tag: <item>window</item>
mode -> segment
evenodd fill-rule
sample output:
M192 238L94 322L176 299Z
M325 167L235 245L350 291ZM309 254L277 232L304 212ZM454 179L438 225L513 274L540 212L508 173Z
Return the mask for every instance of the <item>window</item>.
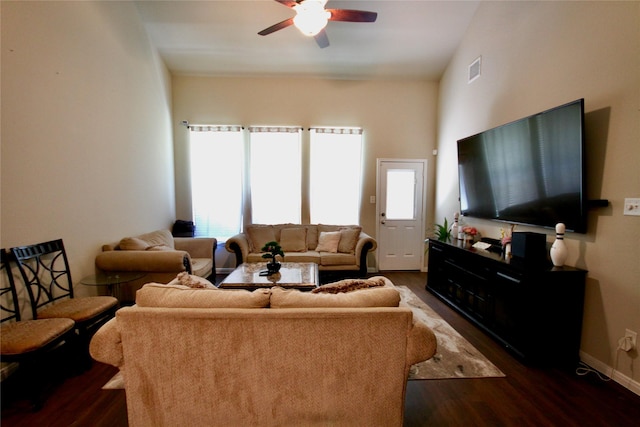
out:
M387 186L386 197L386 206L384 211L388 220L412 220L416 218L416 171L412 169L388 169L386 179Z
M237 126L190 126L190 157L192 204L193 218L196 225L195 236L213 236L223 240L240 232L242 223L243 173L244 152L242 127Z
M192 205L193 219L196 225L196 236L210 236L223 241L241 231L245 222L260 224L297 223L358 224L361 196L362 128L311 128L308 150L303 148L302 127L251 126L246 134L240 126L189 125ZM308 182L309 188L302 187Z
M301 127L250 127L250 176L251 208L252 222L258 224L301 223Z
M362 128L316 128L311 130L310 139L310 223L341 224L359 224L361 193Z

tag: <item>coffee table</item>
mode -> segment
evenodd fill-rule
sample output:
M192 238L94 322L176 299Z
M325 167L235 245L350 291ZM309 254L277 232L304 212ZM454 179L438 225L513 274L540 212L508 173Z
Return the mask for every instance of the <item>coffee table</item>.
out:
M261 276L260 272L267 270L266 262L263 263L244 263L239 266L219 284L219 288L224 289L243 289L254 290L260 288L268 288L275 286L304 290L311 290L319 286L318 267L316 263L303 263L283 262L280 271L274 275L266 276Z

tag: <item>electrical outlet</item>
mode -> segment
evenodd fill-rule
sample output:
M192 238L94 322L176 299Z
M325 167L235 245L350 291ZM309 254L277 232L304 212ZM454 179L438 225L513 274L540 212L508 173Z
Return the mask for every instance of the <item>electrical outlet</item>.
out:
M640 216L640 199L638 198L625 198L624 205L624 210L623 214L626 215Z
M631 349L629 350L632 350L636 348L637 333L634 331L627 329L625 331L625 339L628 337L631 341Z

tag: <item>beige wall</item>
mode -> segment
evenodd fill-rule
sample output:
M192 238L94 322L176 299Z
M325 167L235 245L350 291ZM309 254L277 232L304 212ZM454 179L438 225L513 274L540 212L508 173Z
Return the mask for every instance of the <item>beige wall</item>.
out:
M627 327L640 333L640 217L623 216L624 197L640 197L640 112L640 2L482 2L464 40L447 69L440 86L436 217L452 216L457 207L456 140L498 125L580 98L585 98L589 197L609 199L611 207L591 210L588 235L569 234L566 239L570 254L567 264L588 270L582 346L583 360L615 375L620 382L640 393L640 362L636 353L616 355L617 342ZM467 66L481 54L482 58L482 76L477 80L467 85ZM474 221L484 235L499 237L498 227L488 222ZM528 229L547 233L549 243L554 239L551 230Z
M174 219L174 185L169 80L165 67L159 62L138 19L135 7L131 2L3 2L1 6L2 21L1 130L1 245L6 248L63 237L69 254L74 282L94 272L94 259L102 244L129 235L169 226ZM77 286L79 294L88 292L87 286Z
M435 147L436 121L437 83L421 81L349 81L265 78L217 78L182 76L174 76L172 80L174 123L186 120L194 124L287 125L314 126L361 126L365 131L364 186L360 222L367 233L375 235L376 230L375 205L369 203L369 197L376 194L376 158L428 158L431 166L432 151ZM176 210L179 218L191 218L191 205L188 175L188 130L183 126L176 126L174 130L176 168ZM233 266L233 262L221 257L225 254L218 251L217 265L224 268ZM433 198L433 171L430 167L428 181L428 197ZM224 175L217 175L215 185L224 183ZM303 132L303 143L308 143L308 132ZM370 258L369 266L375 266L375 260ZM216 164L213 158L211 167L215 170Z

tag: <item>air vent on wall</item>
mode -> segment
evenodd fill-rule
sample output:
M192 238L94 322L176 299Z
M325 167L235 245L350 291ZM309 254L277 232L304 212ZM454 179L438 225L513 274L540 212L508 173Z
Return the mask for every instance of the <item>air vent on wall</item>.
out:
M473 82L475 80L480 77L481 73L481 56L476 59L469 65L468 82L469 83Z

